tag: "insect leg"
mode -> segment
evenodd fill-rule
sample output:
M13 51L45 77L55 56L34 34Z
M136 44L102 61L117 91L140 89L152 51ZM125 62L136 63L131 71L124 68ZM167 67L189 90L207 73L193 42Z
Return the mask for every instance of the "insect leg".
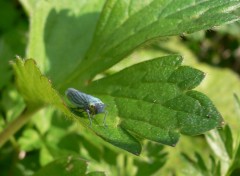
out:
M92 124L92 120L90 114L90 112L87 108L86 112L87 112L90 123L89 127L90 126L91 128Z
M106 122L106 117L108 113L108 111L105 111L105 113L103 123L104 127L107 127Z

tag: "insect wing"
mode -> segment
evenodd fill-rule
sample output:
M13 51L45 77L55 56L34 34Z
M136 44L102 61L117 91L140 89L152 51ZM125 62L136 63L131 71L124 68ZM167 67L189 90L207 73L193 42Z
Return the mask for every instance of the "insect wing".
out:
M103 102L99 99L90 95L86 95L88 96L85 98L89 99L87 101L90 103L94 104L98 103L102 103L103 105Z
M80 108L84 108L88 107L89 101L88 95L77 90L72 88L69 88L68 90L67 88L66 95L71 103L72 103L76 106Z

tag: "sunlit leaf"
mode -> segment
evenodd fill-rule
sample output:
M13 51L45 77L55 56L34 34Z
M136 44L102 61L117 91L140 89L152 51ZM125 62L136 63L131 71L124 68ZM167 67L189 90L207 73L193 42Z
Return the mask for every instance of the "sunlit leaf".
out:
M47 78L41 75L32 59L24 61L17 59L13 65L16 73L18 86L27 103L33 106L42 106L46 104L54 105L71 118L75 119L105 140L112 144L135 154L139 154L142 149L138 140L139 137L147 139L172 146L176 145L181 133L188 135L197 135L222 125L222 118L210 100L203 94L199 92L190 90L199 84L205 75L200 71L186 66L181 66L182 58L178 56L166 56L132 66L112 75L100 80L97 80L83 90L99 98L107 105L108 114L107 119L107 129L102 125L103 115L96 115L92 126L88 126L89 122L87 116L83 117L78 117L68 110L62 99L56 91L52 88L50 83Z

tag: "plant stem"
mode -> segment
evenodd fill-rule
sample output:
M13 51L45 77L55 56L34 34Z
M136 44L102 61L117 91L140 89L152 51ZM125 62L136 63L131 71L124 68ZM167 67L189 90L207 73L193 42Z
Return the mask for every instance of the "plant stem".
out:
M11 136L15 134L18 130L26 124L26 122L28 122L32 115L33 114L39 109L37 108L32 109L28 108L25 108L23 112L22 112L20 116L10 123L0 134L0 148L9 140Z

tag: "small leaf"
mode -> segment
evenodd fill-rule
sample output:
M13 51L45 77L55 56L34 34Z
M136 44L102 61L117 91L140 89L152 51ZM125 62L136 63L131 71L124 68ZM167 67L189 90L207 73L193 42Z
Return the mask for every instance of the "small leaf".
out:
M211 130L213 131L209 131L205 136L209 146L220 161L219 162L220 167L221 165L221 169L225 169L220 172L225 175L225 174L230 163L229 164L230 159L226 150L224 143L221 138L217 130Z
M229 176L235 169L240 169L240 158L239 160L240 156L240 143L239 140L234 151L234 156L233 158L230 166L227 173L228 173Z
M60 108L67 114L70 116L66 107L63 102L63 101L56 91L52 88L51 83L46 77L42 75L40 71L36 66L36 64L34 60L30 59L24 61L19 57L17 57L15 61L16 62L12 62L12 66L13 66L16 77L16 81L18 88L25 100L28 106L33 107L37 107L35 108L41 107L47 104L51 104L56 106Z
M165 146L155 143L151 142L147 142L146 146L145 144L143 150L143 151L141 155L144 159L145 160L134 160L134 165L138 168L137 171L136 175L139 176L153 175L157 173L163 166L166 163L167 159L167 153L163 151L164 147Z
M229 125L227 125L222 129L224 130L219 130L219 133L223 142L224 142L225 148L228 154L229 158L232 158L233 156L233 146L234 146L232 133Z
M221 175L229 175L235 170L233 169L239 168L239 164L240 164L239 160L240 154L240 145L239 140L234 141L233 138L230 126L226 125L223 130L213 130L209 132L205 135L208 143L219 160L218 166L221 172Z
M222 161L226 161L231 159L230 157L232 156L233 144L232 135L230 130L228 126L226 125L225 129L221 132L219 130L215 130L209 131L209 132L205 134L206 139L209 145L212 149L216 156L218 156Z
M208 173L208 169L205 163L205 162L199 153L195 152L195 158L196 156L198 166L202 173L203 171L204 175L207 175Z
M201 155L197 152L195 152L195 160L191 159L192 158L187 155L188 154L182 153L181 152L181 156L187 161L188 166L188 170L190 169L194 170L194 175L210 176L217 175L214 173L220 173L220 163L217 163L217 167L215 162L215 161L212 155L210 155L211 162L209 163L213 166L212 167L208 167L210 166L206 165L204 160ZM214 167L215 165L216 167Z

